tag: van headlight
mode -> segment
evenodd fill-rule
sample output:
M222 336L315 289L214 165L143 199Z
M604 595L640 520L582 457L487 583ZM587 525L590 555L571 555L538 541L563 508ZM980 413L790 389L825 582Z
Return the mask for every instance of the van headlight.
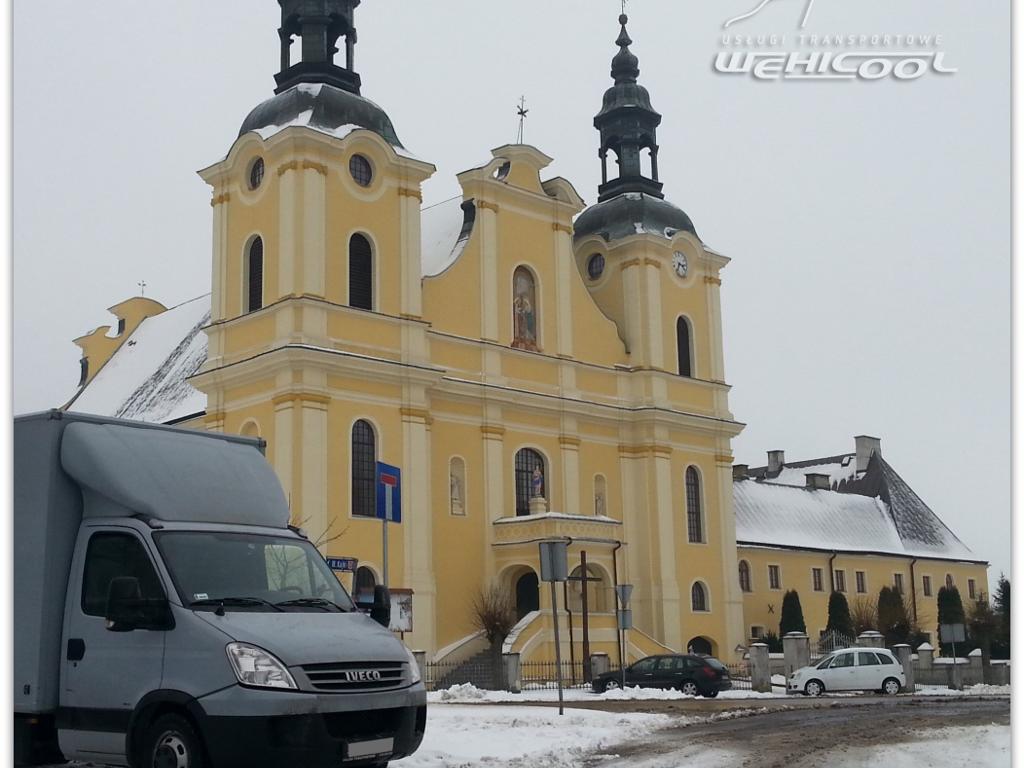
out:
M286 689L298 689L294 679L283 663L272 654L256 646L243 643L230 643L226 647L227 656L239 682L244 685L256 687Z
M407 655L411 674L411 685L421 681L422 675L417 663L415 656L408 647L403 646L404 649Z

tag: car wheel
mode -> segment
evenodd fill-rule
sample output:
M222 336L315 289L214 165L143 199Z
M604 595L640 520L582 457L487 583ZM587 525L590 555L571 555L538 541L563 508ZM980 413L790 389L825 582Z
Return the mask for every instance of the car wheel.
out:
M168 714L160 717L149 727L143 744L141 765L145 768L203 768L204 760L201 742L192 724L185 718L176 714Z
M617 690L621 688L620 682L616 679L613 678L605 682L602 691L603 692L610 690Z
M681 685L680 690L684 695L695 696L699 694L698 688L695 682L691 681L684 681Z
M804 694L813 697L821 696L824 691L824 686L819 680L812 680L807 682L804 688Z
M887 678L883 684L882 692L886 695L895 695L899 693L901 689L901 686L898 680L894 678Z
M719 695L719 691L716 689L711 689L702 693L701 695L707 698L715 698Z

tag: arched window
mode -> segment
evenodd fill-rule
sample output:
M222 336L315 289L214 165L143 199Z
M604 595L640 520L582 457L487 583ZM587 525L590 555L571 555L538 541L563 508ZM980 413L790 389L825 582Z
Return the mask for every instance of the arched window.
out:
M358 566L354 579L354 598L357 603L373 603L374 591L376 584L376 579L372 570L365 566Z
M352 499L351 508L352 515L374 517L376 510L376 453L375 434L371 425L364 419L355 422L352 429L351 472Z
M679 375L685 377L692 377L692 355L690 327L687 319L680 316L677 320L677 350Z
M373 310L373 261L372 250L369 240L361 234L352 235L349 245L349 306L360 309Z
M687 468L685 477L686 495L688 540L691 543L702 543L704 540L703 536L699 478L697 470L692 466Z
M512 299L513 313L513 348L538 351L538 340L539 314L536 293L536 281L530 270L525 267L521 266L515 270L513 278L513 295Z
M695 582L691 589L691 600L692 610L696 612L705 612L708 610L707 603L707 596L705 588L700 582Z
M543 457L539 452L529 448L523 448L517 452L515 459L515 474L516 516L530 515L530 499L537 497L546 498L546 480L545 465Z
M247 302L245 312L253 312L263 307L263 282L264 250L262 238L256 236L249 246L247 257L246 282L246 292Z
M744 560L740 560L739 565L739 580L742 592L752 593L750 569L748 562Z

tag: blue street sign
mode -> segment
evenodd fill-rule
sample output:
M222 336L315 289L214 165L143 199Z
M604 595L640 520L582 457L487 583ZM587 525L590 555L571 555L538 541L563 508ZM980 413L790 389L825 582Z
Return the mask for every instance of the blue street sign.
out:
M328 565L332 570L344 572L355 572L358 565L358 559L353 557L327 557L326 560Z
M382 462L377 462L376 471L377 486L376 503L376 519L397 523L401 523L401 470L397 467L386 464Z

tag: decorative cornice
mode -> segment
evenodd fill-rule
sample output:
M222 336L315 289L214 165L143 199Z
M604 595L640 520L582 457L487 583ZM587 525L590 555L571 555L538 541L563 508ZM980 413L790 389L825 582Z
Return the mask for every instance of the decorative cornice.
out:
M297 160L292 160L278 166L276 170L277 175L281 176L288 171L292 170L296 170L299 168L299 164Z
M313 393L306 393L288 392L276 396L271 400L275 407L286 404L293 405L297 404L301 406L305 404L326 406L332 401L329 396Z
M722 453L724 454L716 454L715 459L716 463L732 465L735 458L730 454Z
M403 187L398 187L397 194L401 197L411 197L416 199L421 202L423 201L421 190Z
M662 267L661 262L656 259L649 257L638 257L626 260L620 263L620 269L624 270L630 267L639 265L642 266L652 266L659 269Z
M219 422L224 422L226 418L226 413L223 411L213 411L206 414L203 419L204 424L213 424Z
M490 202L482 200L477 200L476 203L477 208L486 210L487 209L493 210L496 214L499 210L499 206L495 203Z
M571 235L573 232L573 228L569 225L557 222L552 223L552 230L556 232L564 232Z
M503 427L488 425L483 425L479 428L485 439L503 439L506 429Z
M581 444L581 438L564 435L559 437L559 443L562 448L578 450Z
M649 456L665 458L671 458L673 451L672 446L660 444L632 445L627 445L619 444L618 449L620 456L635 458L649 457Z
M228 202L231 199L230 194L225 192L212 198L211 203L211 207L215 207L220 204Z
M712 284L720 286L722 283L722 279L712 276L705 276L703 281L707 284Z
M407 407L402 406L400 410L401 417L405 420L419 420L425 422L430 420L430 413L426 410L421 408Z
M326 177L328 173L328 169L326 165L308 160L303 160L301 163L300 168L306 170L313 170L318 172L322 175Z

